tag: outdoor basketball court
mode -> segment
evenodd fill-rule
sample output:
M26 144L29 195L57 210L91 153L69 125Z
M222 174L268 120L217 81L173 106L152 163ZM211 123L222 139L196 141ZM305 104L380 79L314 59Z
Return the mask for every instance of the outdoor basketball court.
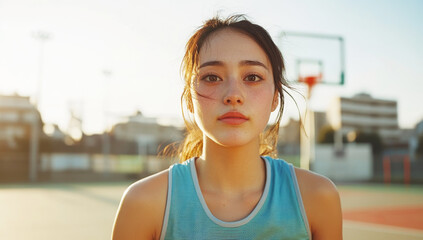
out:
M423 239L423 186L387 185L355 185L353 186L343 186L339 187L341 195L344 221L344 233L345 239L384 239L388 240L401 239Z
M91 240L110 239L113 220L122 194L130 182L123 182L119 183L96 183L62 184L10 185L0 185L0 239L22 240L33 239L53 240L60 239L87 239ZM372 185L346 185L339 186L344 212L344 240L351 240L359 239L363 240L370 239L374 240L423 239L423 186L412 186L408 187L400 185L396 186Z

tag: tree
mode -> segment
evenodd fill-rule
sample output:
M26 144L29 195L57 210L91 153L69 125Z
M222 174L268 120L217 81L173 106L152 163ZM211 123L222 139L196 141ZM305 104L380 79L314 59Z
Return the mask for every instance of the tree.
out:
M373 154L377 154L381 153L382 149L382 140L379 134L375 132L370 132L360 131L360 130L356 132L356 137L355 142L360 143L370 143L372 147Z
M329 125L324 125L320 130L318 134L317 142L320 143L334 143L334 138L335 130Z
M419 134L418 140L418 144L416 150L416 156L417 154L418 158L423 157L423 134L421 134L420 136Z

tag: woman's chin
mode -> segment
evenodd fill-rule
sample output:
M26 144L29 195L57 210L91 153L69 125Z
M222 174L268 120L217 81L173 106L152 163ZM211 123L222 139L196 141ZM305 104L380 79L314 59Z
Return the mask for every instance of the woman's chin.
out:
M246 146L248 145L255 140L249 136L241 135L235 135L231 134L233 135L221 136L216 136L211 138L212 141L219 145L223 147L232 148L234 148Z

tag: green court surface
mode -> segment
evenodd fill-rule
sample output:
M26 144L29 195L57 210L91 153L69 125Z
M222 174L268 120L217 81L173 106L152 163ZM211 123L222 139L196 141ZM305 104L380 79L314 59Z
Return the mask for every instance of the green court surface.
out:
M88 183L66 184L0 185L0 239L22 240L37 239L49 240L56 239L88 239L92 240L99 239L110 239L113 221L122 194L130 182L121 182L117 183ZM423 186L381 185L367 185L342 185L338 186L342 202L344 218L344 239L349 240L358 239L363 240L370 239L375 240L382 239L386 240L395 239L423 239Z

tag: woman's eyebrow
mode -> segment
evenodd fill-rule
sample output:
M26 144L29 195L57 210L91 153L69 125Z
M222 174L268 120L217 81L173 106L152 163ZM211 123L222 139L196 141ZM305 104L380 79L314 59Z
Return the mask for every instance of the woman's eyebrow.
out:
M248 66L260 66L266 69L267 70L269 70L267 66L261 62L260 61L252 60L244 60L239 63L240 66L250 65ZM208 66L222 66L225 64L221 61L209 61L200 65L198 69Z
M206 62L200 65L198 69L208 66L222 66L225 64L221 61L210 61Z
M247 65L252 66L260 66L266 69L267 70L269 70L267 66L261 62L260 61L252 60L246 60L242 61L238 64L241 66Z

